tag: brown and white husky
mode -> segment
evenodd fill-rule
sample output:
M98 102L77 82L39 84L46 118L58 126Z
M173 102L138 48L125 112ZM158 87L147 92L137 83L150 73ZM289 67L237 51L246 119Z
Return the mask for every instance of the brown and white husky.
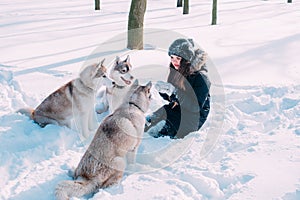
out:
M135 163L136 153L141 141L144 130L145 118L144 114L148 110L150 102L151 94L150 95L151 81L145 86L137 86L133 85L132 88L135 87L128 100L124 103L111 114L104 119L100 125L90 145L82 158L73 175L74 180L60 182L56 188L55 195L58 200L66 200L72 197L79 197L96 192L98 189L107 187L117 183L122 179L126 165Z
M72 80L55 91L42 101L42 103L34 109L28 108L17 110L19 112L27 115L42 127L46 126L48 124L53 124L62 126L66 126L70 128L75 125L77 129L81 132L84 137L88 137L89 131L94 130L98 127L94 105L96 91L99 84L111 84L112 81L106 77L106 67L103 65L104 59L98 64L93 64L86 67L81 71L78 78Z

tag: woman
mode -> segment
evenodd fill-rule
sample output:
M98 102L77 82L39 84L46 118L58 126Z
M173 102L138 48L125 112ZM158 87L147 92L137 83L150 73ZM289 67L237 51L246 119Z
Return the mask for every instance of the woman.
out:
M191 132L199 130L206 120L210 109L210 96L209 92L210 88L210 82L207 75L206 60L207 56L205 52L199 49L194 50L194 42L190 39L177 39L170 45L168 53L171 59L170 66L170 72L168 76L168 82L172 84L176 88L173 94L169 96L165 93L160 93L163 99L169 101L169 103L160 108L151 115L147 117L147 119L149 126L145 127L145 131L154 126L160 121L165 120L165 124L161 130L156 133L151 135L155 137L165 136L169 136L172 138L182 138Z

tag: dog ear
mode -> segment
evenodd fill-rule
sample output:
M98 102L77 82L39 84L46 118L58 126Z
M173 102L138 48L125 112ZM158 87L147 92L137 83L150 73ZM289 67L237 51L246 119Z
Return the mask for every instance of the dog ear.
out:
M138 86L139 86L138 78L137 80L136 78L132 85L132 88L134 88Z
M105 60L105 57L98 65L97 67L99 67L99 65L102 66Z
M150 81L145 85L147 86L145 86L148 91L149 89L149 93L152 86L152 82Z
M93 74L94 75L92 76L97 78L102 76L106 73L107 69L103 64L105 60L104 58L100 63L98 63Z
M99 74L99 72L103 74L104 73L106 73L107 69L103 64L105 60L105 58L98 64L97 69L97 74Z
M139 83L137 79L136 78L132 84L131 83L130 89L131 91L135 91L137 87L138 88L139 87Z
M118 56L116 56L115 63L118 64L119 64L120 60L120 57Z
M130 56L128 55L124 61L129 63L130 61Z

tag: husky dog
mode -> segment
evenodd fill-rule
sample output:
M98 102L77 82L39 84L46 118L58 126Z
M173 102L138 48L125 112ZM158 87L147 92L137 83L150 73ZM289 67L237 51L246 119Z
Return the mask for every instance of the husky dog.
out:
M98 126L96 117L96 113L94 110L94 97L97 87L99 80L103 84L109 84L110 80L106 76L106 68L107 67L103 66L104 59L98 64L90 65L84 68L79 75L79 77L67 83L51 94L35 109L27 108L18 110L18 112L25 114L35 121L38 124L42 127L46 126L48 124L53 124L63 126L72 127L72 120L74 119L75 124L84 137L88 137L89 130L95 130Z
M91 143L73 174L74 181L64 181L58 184L56 188L55 195L58 200L66 200L72 197L79 197L96 192L100 188L105 188L119 182L122 177L127 164L134 164L137 150L141 142L141 138L144 131L145 118L144 114L148 110L150 102L151 94L150 95L151 81L145 86L131 86L135 88L132 94L128 99L127 102L125 102L110 115L105 118L100 125Z
M127 93L130 91L130 87L134 81L134 77L131 75L132 67L130 63L130 59L129 54L126 59L122 61L120 59L117 55L113 66L110 71L109 76L114 82L113 86L111 87L107 87L105 92L99 95L105 97L100 99L105 101L101 103L103 104L101 108L97 109L97 113L101 114L109 109L109 113L113 113L113 111L117 108L127 99L130 94L131 93Z

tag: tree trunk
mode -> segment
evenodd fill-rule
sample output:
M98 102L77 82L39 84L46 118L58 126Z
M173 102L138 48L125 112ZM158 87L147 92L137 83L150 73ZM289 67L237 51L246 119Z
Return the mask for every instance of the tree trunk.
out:
M182 0L177 0L177 7L182 7Z
M127 38L128 36L127 47L129 49L143 49L143 27L145 11L146 11L147 0L132 0L131 3L130 11L128 21L128 31Z
M211 25L216 25L217 23L217 0L213 0L212 16L212 21Z
M292 3L292 0L289 0L286 2L291 3Z
M95 0L95 10L100 10L100 0Z
M184 0L183 14L189 14L189 0Z

